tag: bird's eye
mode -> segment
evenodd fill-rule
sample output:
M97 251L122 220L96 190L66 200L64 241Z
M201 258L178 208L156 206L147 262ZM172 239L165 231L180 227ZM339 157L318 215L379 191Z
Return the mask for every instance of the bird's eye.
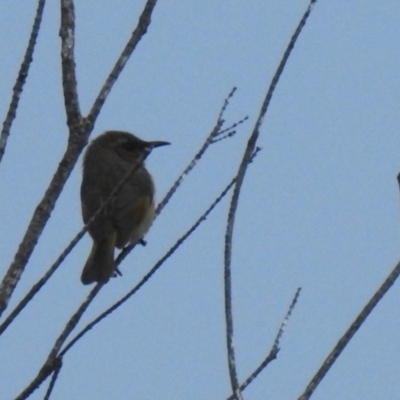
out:
M121 145L122 149L129 152L133 152L136 148L137 147L133 144L135 143L129 142L123 142L125 143L121 143Z

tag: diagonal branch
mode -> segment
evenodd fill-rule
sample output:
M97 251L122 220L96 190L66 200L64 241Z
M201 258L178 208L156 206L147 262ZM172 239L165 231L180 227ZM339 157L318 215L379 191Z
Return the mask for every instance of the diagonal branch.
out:
M172 186L164 198L160 203L157 208L156 212L157 216L167 204L182 182L184 178L188 175L205 153L212 144L215 143L216 138L220 136L223 125L225 121L223 118L230 101L238 88L234 87L225 99L220 111L215 125L203 143L203 144L199 150L192 159L191 161L178 178ZM229 128L223 132L232 131L232 127L236 127L240 122L233 125Z
M56 368L52 374L51 380L50 381L49 386L46 392L45 396L43 400L50 400L50 397L55 385L62 367L62 359L58 364Z
M16 113L25 82L28 75L29 69L33 59L33 54L41 23L45 4L45 0L39 0L35 17L27 49L26 50L24 58L20 68L16 82L13 88L13 94L6 118L3 123L3 127L0 136L0 163L5 152L7 142L10 132L11 126L16 116Z
M152 13L157 2L157 0L147 0L147 1L140 17L138 23L129 40L108 77L93 105L86 119L89 124L93 125L98 116L103 105L109 93L139 42L146 33L151 21Z
M307 386L305 390L298 400L305 400L309 399L315 390L347 345L364 322L379 302L393 285L399 276L400 274L400 261L392 271L362 310L347 330L327 357L317 372ZM400 173L397 178L400 187Z
M361 326L379 302L396 281L400 274L400 262L399 262L369 301L340 339L334 348L327 357L317 372L307 386L305 390L298 400L305 400L309 399L319 384L350 341Z
M81 317L94 298L100 290L103 285L98 283L89 294L87 298L75 313L70 319L63 331L57 339L54 346L50 352L46 361L35 378L33 380L16 398L16 400L23 400L29 397L34 391L38 389L43 382L55 371L59 370L61 368L62 358L57 356L57 355L68 336L78 323Z
M25 234L14 257L14 259L4 277L0 287L0 316L6 308L14 290L25 268L43 230L48 220L58 198L71 171L77 160L82 149L81 145L72 143L68 147L56 171L44 196L36 208L34 212Z

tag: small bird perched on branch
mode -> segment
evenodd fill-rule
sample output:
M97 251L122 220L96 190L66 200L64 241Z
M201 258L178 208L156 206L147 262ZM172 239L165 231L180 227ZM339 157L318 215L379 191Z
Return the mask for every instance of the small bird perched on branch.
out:
M83 220L86 225L91 218L106 201L125 177L125 182L106 204L104 208L89 226L88 230L93 240L92 250L83 269L81 280L83 284L89 284L95 282L106 283L115 272L114 257L114 247L121 248L139 242L150 228L154 218L154 199L155 189L152 177L144 165L144 159L154 148L170 144L162 141L145 141L127 132L119 131L107 131L92 141L86 151L83 163L83 176L81 188L81 199Z

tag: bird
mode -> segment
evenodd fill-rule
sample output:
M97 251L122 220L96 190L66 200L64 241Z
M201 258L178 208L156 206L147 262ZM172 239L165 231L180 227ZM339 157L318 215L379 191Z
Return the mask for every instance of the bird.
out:
M88 231L93 241L92 249L82 271L81 282L86 285L96 282L104 284L115 274L114 252L116 248L121 249L128 245L140 242L149 229L153 221L155 212L155 187L152 177L144 165L144 159L154 148L171 144L164 141L145 141L128 132L112 130L105 132L90 142L84 155L82 181L80 193L83 222L87 224L119 184L131 171L131 175L98 215L94 219L88 227Z

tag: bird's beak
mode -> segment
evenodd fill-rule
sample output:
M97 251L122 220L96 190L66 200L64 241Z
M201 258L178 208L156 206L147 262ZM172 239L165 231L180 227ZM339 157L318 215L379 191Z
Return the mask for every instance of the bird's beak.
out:
M152 149L158 147L169 145L171 144L169 142L161 141L150 141L152 142L148 142L149 147Z

